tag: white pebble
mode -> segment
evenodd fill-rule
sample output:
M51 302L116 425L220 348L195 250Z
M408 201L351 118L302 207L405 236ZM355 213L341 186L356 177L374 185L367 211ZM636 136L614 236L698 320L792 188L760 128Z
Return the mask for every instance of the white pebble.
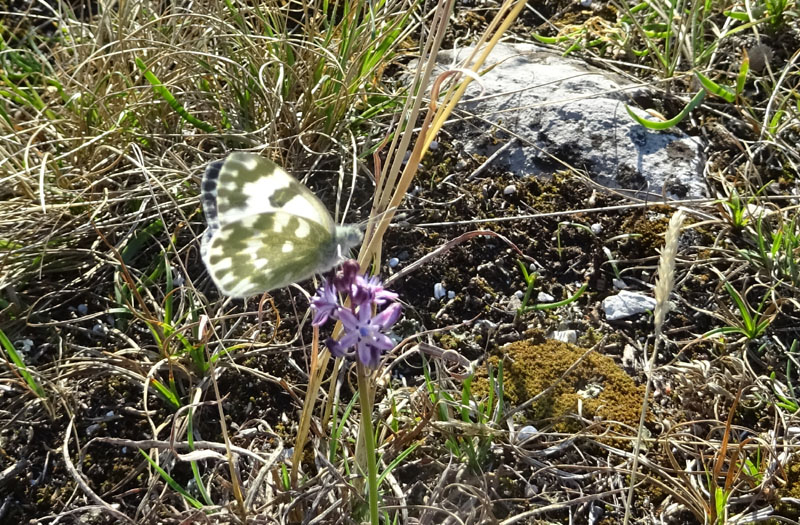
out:
M34 347L34 343L31 339L25 338L26 339L17 340L15 346L19 351L26 354L30 352Z
M554 297L551 295L544 292L539 292L537 296L537 302L542 303L554 302Z
M519 299L521 301L524 297L524 293L520 290L519 290L514 293L515 297Z
M447 295L448 299L454 299L456 294L454 291L451 290L447 292Z
M575 344L577 340L577 330L556 330L551 334L551 338L558 341Z
M504 188L503 193L505 195L510 195L515 194L517 190L515 185L514 184L510 184Z
M397 267L400 261L399 260L397 257L393 257L388 260L388 265L390 268L394 268Z
M516 434L516 439L517 443L522 443L529 440L536 435L538 431L535 427L530 425L526 425L519 430Z
M88 305L84 303L85 304L80 304L77 306L77 310L80 315L87 315L88 313Z
M649 311L651 311L655 308L656 302L654 298L638 293L622 290L616 295L607 297L602 301L602 306L608 320L617 320L626 318Z
M617 289L622 290L628 288L628 285L626 284L624 280L615 278L612 281L613 286Z
M444 297L447 293L445 288L443 284L441 283L436 283L434 286L434 290L433 294L436 299L440 299Z
M598 235L603 232L603 227L601 223L595 223L590 226L591 231L596 235Z

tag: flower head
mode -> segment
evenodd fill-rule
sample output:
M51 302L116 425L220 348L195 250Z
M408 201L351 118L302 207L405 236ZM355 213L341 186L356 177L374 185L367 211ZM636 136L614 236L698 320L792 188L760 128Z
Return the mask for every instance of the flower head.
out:
M340 320L344 329L339 341L330 338L326 343L332 354L338 357L353 357L365 366L373 368L379 366L381 354L395 345L386 333L399 318L402 311L401 305L395 302L397 294L384 289L381 280L375 276L367 278L357 274L359 268L357 262L351 261L344 264L342 270L329 282L325 281L311 301L315 314L312 323L316 326L323 324L330 318ZM350 294L350 307L345 307L340 303L338 292ZM377 307L385 305L391 303L381 311L373 314Z
M316 295L312 298L311 305L315 312L311 325L319 326L325 323L329 317L335 317L335 314L339 307L339 299L336 290L332 284L326 281L318 290Z

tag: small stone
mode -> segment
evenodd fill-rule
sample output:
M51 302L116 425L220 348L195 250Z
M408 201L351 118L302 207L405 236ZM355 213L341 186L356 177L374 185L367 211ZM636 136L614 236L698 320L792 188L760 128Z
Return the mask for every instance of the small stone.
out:
M596 235L598 235L603 232L603 227L601 223L593 223L590 227L591 231Z
M456 295L455 291L451 290L450 289L447 293L448 300L449 299L454 299Z
M622 290L617 295L606 297L603 301L602 305L607 319L611 321L622 319L634 316L654 309L657 301L653 298L639 293Z
M398 266L400 261L399 260L397 257L393 257L388 260L388 265L390 268L394 268Z
M524 293L520 290L519 290L514 293L515 297L521 301L524 297Z
M515 440L518 443L523 443L534 437L538 432L538 431L535 427L530 425L527 425L523 427L516 433Z
M516 187L514 184L510 184L504 188L503 193L505 195L512 195L516 193L517 191Z
M22 353L30 353L34 346L34 342L30 339L27 338L16 341L15 347Z
M537 296L537 302L540 303L544 303L553 302L555 298L551 295L544 292L539 292Z
M557 330L552 333L550 337L555 340L574 344L577 340L577 335L578 335L576 330Z
M614 288L621 290L628 288L628 286L623 279L614 278L612 281Z
M435 299L439 299L443 298L446 294L447 293L445 288L443 284L441 283L436 283L434 286L434 290L433 294Z
M631 344L626 344L623 349L622 362L623 366L630 368L633 368L635 364L636 354L636 350Z
M439 145L438 141L434 141L431 141L428 148L430 151L434 151L438 150L439 146Z
M84 303L78 305L77 308L78 313L83 316L88 314L88 305Z

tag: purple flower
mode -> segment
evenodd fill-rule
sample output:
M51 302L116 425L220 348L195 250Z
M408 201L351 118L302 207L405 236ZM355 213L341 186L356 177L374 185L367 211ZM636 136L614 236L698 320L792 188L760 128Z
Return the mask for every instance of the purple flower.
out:
M373 368L379 366L381 355L387 350L393 348L394 342L385 334L398 319L402 312L401 304L394 302L398 295L383 288L381 280L375 276L367 278L358 274L359 266L356 261L346 261L342 266L342 270L331 279L325 281L312 299L312 307L315 311L312 324L316 326L322 325L330 318L341 321L344 329L342 337L337 341L330 337L326 343L332 354L338 357L354 357L364 365ZM350 307L344 307L339 299L339 293L347 293L350 297ZM391 303L375 315L371 314L378 306L382 306Z
M376 276L366 277L359 275L352 287L351 298L354 304L358 305L371 302L377 305L382 305L389 301L393 301L397 299L397 294L384 289L380 278Z
M319 326L325 323L329 317L336 317L335 314L339 307L339 298L333 285L326 281L319 289L316 295L312 298L311 305L315 312L311 325Z
M334 356L341 357L355 357L358 361L368 367L374 368L378 366L382 353L394 347L393 341L386 335L382 331L391 327L399 318L402 306L398 303L393 303L377 315L371 316L371 305L360 305L355 314L347 309L343 309L338 313L344 328L344 334L338 342L330 338L326 343ZM347 351L353 346L356 349Z
M333 283L337 290L342 293L347 293L351 292L351 289L357 280L360 267L357 261L349 259L342 263L342 267L341 271L337 273L333 279Z

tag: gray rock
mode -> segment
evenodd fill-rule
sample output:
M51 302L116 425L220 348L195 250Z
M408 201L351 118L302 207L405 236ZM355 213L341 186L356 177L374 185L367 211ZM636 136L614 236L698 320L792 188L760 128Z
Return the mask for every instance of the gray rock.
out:
M610 187L661 194L664 190L672 198L702 197L706 195L703 171L705 160L701 141L674 128L668 131L650 131L632 120L625 110L625 104L634 105L629 95L634 91L644 95L644 90L618 76L592 67L579 60L567 58L531 44L499 45L493 51L485 65L497 64L482 76L480 83L472 81L459 108L477 116L458 131L466 143L465 152L491 156L507 143L494 140L503 133L490 131L496 125L510 130L522 138L497 156L496 162L516 175L546 175L565 168L563 163L585 172L596 181ZM438 58L443 67L453 67L471 51L463 48L441 52ZM655 119L642 109L631 107L639 116Z
M612 321L627 318L644 312L651 311L655 308L656 302L654 298L635 292L631 292L626 290L621 290L618 294L607 297L603 300L602 306L608 320Z

